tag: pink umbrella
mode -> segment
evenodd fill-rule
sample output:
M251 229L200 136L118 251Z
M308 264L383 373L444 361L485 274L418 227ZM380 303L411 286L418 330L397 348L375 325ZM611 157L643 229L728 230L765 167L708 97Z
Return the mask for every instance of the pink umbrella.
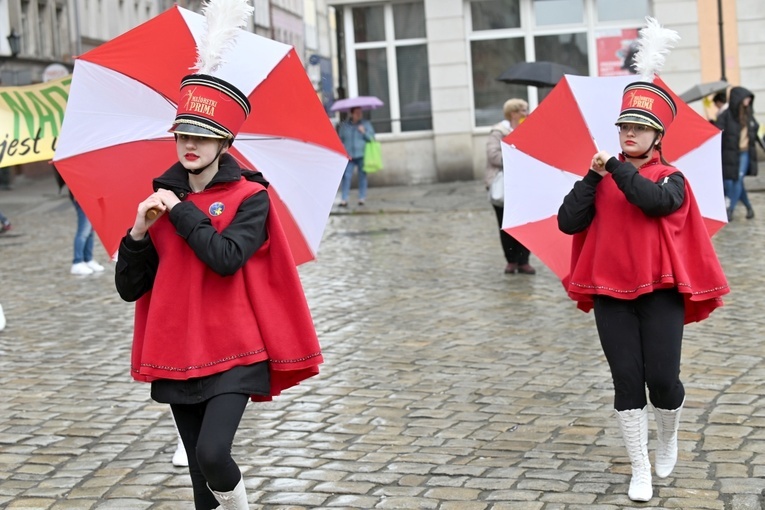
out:
M378 98L374 96L358 96L353 98L341 99L332 104L331 111L335 112L339 111L346 112L358 107L364 110L369 110L376 109L383 106L383 102Z

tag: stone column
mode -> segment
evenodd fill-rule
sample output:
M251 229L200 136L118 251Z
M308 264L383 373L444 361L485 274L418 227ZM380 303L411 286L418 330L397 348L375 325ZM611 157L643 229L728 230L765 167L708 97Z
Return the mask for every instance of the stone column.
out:
M467 42L465 36L465 23L462 0L425 0L425 11L428 42L428 58L429 62L436 173L438 182L473 179L473 159L472 120L470 114L470 79Z

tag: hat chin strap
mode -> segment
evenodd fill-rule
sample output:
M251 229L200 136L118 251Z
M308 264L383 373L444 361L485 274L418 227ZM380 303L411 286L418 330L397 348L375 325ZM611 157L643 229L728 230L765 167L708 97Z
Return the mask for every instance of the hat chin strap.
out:
M654 138L650 146L643 154L636 156L630 156L623 152L622 153L623 157L631 159L647 159L649 154L655 147L656 142L660 132L656 131Z
M193 175L198 175L205 171L207 169L220 157L223 147L223 143L221 143L215 157L211 162L207 165L201 168L196 170L192 170L186 169L188 173L192 174Z

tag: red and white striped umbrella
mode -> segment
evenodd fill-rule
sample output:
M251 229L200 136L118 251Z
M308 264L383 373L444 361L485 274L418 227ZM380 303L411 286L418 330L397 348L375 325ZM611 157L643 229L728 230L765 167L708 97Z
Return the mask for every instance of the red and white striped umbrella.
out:
M505 192L503 229L522 243L561 279L569 275L572 237L559 232L557 224L557 211L573 185L587 173L593 156L600 149L615 155L621 152L615 122L620 112L623 89L637 78L633 76L605 77L586 77L566 75L528 118L502 141ZM662 142L664 158L684 174L691 186L711 236L727 223L722 183L720 132L675 95L660 79L654 81L671 93L679 111Z
M174 6L153 19L83 55L76 61L65 116L54 159L55 165L86 213L109 254L116 253L121 238L133 223L138 203L151 194L151 181L177 161L174 139L168 131L175 117L181 78L193 72L197 43L206 28L204 16ZM226 61L215 75L233 84L248 95L252 110L229 152L245 167L261 171L272 185L269 189L272 205L278 213L297 263L308 261L315 257L347 159L346 152L322 106L293 47L240 30L235 44L225 56Z

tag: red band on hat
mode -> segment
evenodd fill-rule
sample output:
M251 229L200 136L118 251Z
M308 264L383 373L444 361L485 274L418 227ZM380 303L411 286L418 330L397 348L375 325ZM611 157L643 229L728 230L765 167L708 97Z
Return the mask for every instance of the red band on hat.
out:
M655 84L646 82L636 82L627 86L624 91L621 108L621 112L617 123L624 122L639 122L643 119L645 124L653 125L665 132L676 116L676 106L669 94Z
M244 95L232 85L222 80L204 75L194 75L185 77L182 83L175 124L190 124L203 127L221 136L234 138L245 121L250 109L249 103Z

